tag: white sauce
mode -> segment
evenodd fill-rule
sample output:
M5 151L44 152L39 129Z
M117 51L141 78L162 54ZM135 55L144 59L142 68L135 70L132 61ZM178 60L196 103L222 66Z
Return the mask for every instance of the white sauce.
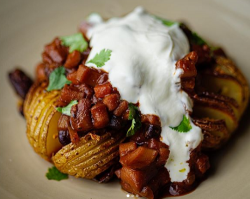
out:
M154 114L159 116L161 120L162 130L162 141L168 145L170 149L170 156L165 166L169 170L171 181L181 182L186 179L190 169L187 162L190 158L190 152L198 146L203 138L200 128L191 123L192 129L186 133L180 133L169 128L169 126L177 126L182 120L184 114L188 117L188 110L192 112L192 101L185 92L180 90L180 76L183 71L181 69L175 70L175 63L184 56L189 53L189 46L187 38L177 24L170 27L163 25L162 22L156 19L139 7L123 18L113 18L105 22L95 23L93 27L88 31L87 35L91 39L90 44L92 48L87 61L91 59L103 49L108 49L112 51L110 59L102 68L109 73L109 78L112 85L118 88L122 98L133 103L140 102L140 109L143 114ZM86 65L92 68L96 66L90 63Z

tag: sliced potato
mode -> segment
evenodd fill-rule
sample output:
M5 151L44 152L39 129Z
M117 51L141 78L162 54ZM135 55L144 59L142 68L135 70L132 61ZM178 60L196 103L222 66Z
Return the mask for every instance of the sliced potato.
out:
M214 150L218 148L229 139L230 135L227 128L226 124L224 120L215 120L207 118L202 119L198 119L194 118L193 121L195 125L200 127L202 130L204 137L204 139L202 143L202 148L205 150Z
M243 74L242 73L231 60L227 58L222 56L218 56L217 58L216 56L216 63L213 68L213 73L225 75L229 75L237 79L241 84L245 91L244 94L245 92L246 101L249 96L249 90L247 82Z
M37 140L40 134L41 128L44 128L44 126L42 126L45 117L47 116L49 108L51 107L54 109L53 105L55 102L58 96L58 93L56 92L52 92L54 93L47 93L43 95L43 99L41 99L39 104L37 104L36 108L33 109L35 110L30 124L30 136L34 137L35 140Z
M227 127L230 133L230 134L237 128L238 124L238 123L234 116L229 113L230 112L225 111L222 109L217 108L213 107L208 107L204 105L195 106L195 107L193 112L196 117L198 116L200 118L205 118L221 120L222 118L226 123Z
M216 99L212 99L207 97L201 96L196 96L195 95L194 100L193 116L197 118L207 118L219 120L224 120L230 133L230 134L236 129L238 125L238 121L231 106L224 102L220 101Z
M26 115L30 112L28 110L30 106L31 102L35 95L36 91L39 87L39 84L38 83L34 83L29 90L29 91L26 96L24 101L24 105L23 109L26 120L28 117L28 115Z
M202 130L203 130L204 138L202 145L204 149L215 149L219 147L228 139L238 126L238 123L248 103L249 97L249 90L247 82L245 78L238 68L234 64L232 61L225 57L221 56L217 56L215 59L215 64L211 66L205 68L199 71L196 81L195 89L200 95L193 94L194 101L193 116L200 119L204 121L217 120L222 120L226 123L226 127L220 124L221 128L217 129L209 128L208 124L202 124ZM198 121L197 125L200 126L201 125Z
M43 88L38 86L34 92L35 93L30 93L30 91L27 95L27 98L31 97L31 101L30 102L25 100L24 103L24 114L26 121L27 131L30 131L31 126L31 122L33 118L33 112L34 112L33 108L37 107L35 106L35 102L40 101L39 98L41 97Z
M26 120L33 117L32 113L34 112L33 107L36 107L35 103L36 104L40 102L39 98L41 98L44 93L45 88L45 84L33 83L35 84L31 87L34 87L34 91L32 94L32 89L30 89L30 91L28 93L24 102L24 107L25 113L27 116L26 115ZM31 99L30 101L28 100L29 98Z
M221 56L217 56L215 60L216 64L206 70L205 71L206 74L217 76L218 78L222 78L221 82L216 81L215 85L214 87L212 81L210 85L210 89L216 89L216 85L217 86L224 88L224 90L222 89L224 95L234 98L239 104L240 118L246 108L247 105L249 100L249 87L247 81L242 73L235 65L231 60L225 57Z
M50 161L53 154L59 150L62 146L57 138L58 134L57 127L57 122L61 114L56 111L54 105L60 93L59 91L54 91L48 92L44 89L46 89L46 84L34 84L30 91L27 95L26 99L24 103L24 114L27 121L27 136L30 143L36 152L40 155L45 159Z
M60 113L56 111L54 107L52 108L54 109L50 109L50 112L47 118L46 120L45 118L46 123L44 123L44 128L40 135L39 142L40 152L45 159L49 158L49 161L53 155L59 150L62 148L62 144L60 143L58 138L57 123L61 115Z
M235 100L239 106L240 109L241 107L240 106L242 106L244 101L245 97L244 91L242 85L233 77L226 75L209 75L203 74L201 80L202 78L202 85L207 91L212 92L225 96L229 97Z
M55 165L61 172L66 173L78 177L86 178L91 179L105 170L113 164L114 160L118 157L119 153L118 148L119 150L119 144L124 140L124 136L118 134L114 137L112 137L111 133L106 133L99 138L101 139L94 139L88 134L80 139L79 143L75 144L71 143L65 146L59 151L55 155L52 159Z

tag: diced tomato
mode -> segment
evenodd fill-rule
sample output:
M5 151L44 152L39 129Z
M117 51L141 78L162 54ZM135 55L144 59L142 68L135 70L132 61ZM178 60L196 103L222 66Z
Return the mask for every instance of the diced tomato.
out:
M118 94L112 94L105 96L103 100L103 103L108 107L109 111L111 111L115 110L118 106L120 102L120 95Z
M71 69L72 68L76 67L81 60L81 53L79 51L75 50L71 53L69 54L68 54L65 64L64 63L65 68Z
M72 106L71 111L71 116L70 118L71 124L74 130L81 131L86 131L92 129L93 127L90 110L91 105L91 101L88 99L80 99L77 105Z
M136 169L140 169L148 166L154 161L158 154L159 153L155 150L140 146L140 147L124 156L122 156L120 157L120 161L122 165L125 165L131 168Z
M108 95L112 93L112 87L110 83L106 83L104 84L98 85L94 87L94 89L96 97L100 98L104 98L107 94Z
M117 108L115 109L113 113L114 113L114 115L118 116L118 117L123 115L124 112L125 114L125 112L128 108L128 102L124 100L125 101L121 101Z
M119 146L119 152L120 156L123 156L127 154L132 151L134 151L137 147L136 143L132 141L133 142L121 143Z
M93 120L94 127L98 129L106 127L109 123L109 117L108 113L107 108L104 104L100 103L95 105L91 108L91 112Z

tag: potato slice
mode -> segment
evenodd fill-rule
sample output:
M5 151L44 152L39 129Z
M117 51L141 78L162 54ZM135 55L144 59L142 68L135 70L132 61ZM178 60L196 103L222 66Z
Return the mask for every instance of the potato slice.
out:
M45 119L46 123L44 123L44 128L40 135L39 142L40 152L43 157L43 158L47 159L51 161L51 157L59 150L62 148L62 144L60 143L58 138L57 123L61 115L61 113L57 112L53 106L53 109L50 109L50 112L47 118Z
M58 91L47 92L45 89L47 85L45 84L34 84L27 96L24 103L24 114L27 121L27 136L30 143L36 152L40 155L45 159L51 161L51 156L56 152L62 147L57 137L58 133L57 128L57 123L61 114L56 111L54 105L56 101L59 96L60 92Z
M124 139L125 135L119 133L113 137L112 137L111 133L106 133L100 136L100 139L94 139L88 134L80 139L79 143L75 144L71 143L65 146L59 151L55 155L52 159L55 165L61 172L70 174L76 177L79 177L91 179L105 170L114 163L114 160L118 157L119 153L119 145Z
M224 102L220 101L216 99L212 99L207 97L201 96L196 96L195 95L194 100L193 116L197 118L207 118L219 120L224 120L227 126L228 130L230 134L236 129L238 125L238 121L231 106Z
M221 78L221 82L218 82L218 80L215 80L214 84L210 80L210 89L216 89L217 86L224 88L223 93L225 95L234 98L239 104L239 113L240 118L246 108L247 105L249 100L249 89L247 81L242 73L235 65L231 60L225 57L221 56L217 56L215 60L217 62L213 66L207 69L203 72L201 73L205 73L211 75L211 74L219 78Z
M231 60L227 58L222 56L218 56L217 58L216 56L216 63L212 68L213 73L218 74L225 75L229 75L237 79L241 84L245 91L246 97L250 96L249 95L249 90L247 82L243 74L242 73Z
M52 93L47 93L43 95L43 99L39 101L41 102L36 106L31 122L30 127L30 136L31 136L36 140L38 139L40 132L43 127L42 125L44 121L44 119L47 115L49 113L47 113L50 107L53 107L53 105L55 102L58 96L58 92L54 92Z
M239 106L240 109L242 105L243 105L245 97L244 91L243 88L240 83L234 77L226 75L215 75L203 74L202 76L201 74L202 84L202 85L207 91L212 92L235 99Z
M230 136L229 132L228 132L226 124L224 120L215 120L207 118L203 119L199 119L195 118L192 120L195 125L201 128L204 136L204 141L203 139L202 146L203 150L214 150L218 148L228 140Z
M236 67L232 61L225 57L221 56L216 56L214 65L205 68L199 71L196 81L195 89L200 95L193 94L194 101L193 116L202 120L195 123L198 126L203 129L204 139L202 145L203 149L217 149L229 138L238 125L238 123L248 103L249 97L249 90L247 82L240 70ZM222 124L217 124L222 119L226 125ZM210 120L214 120L212 124ZM211 123L209 125L205 122Z
M46 84L42 84L40 85L39 83L35 83L32 87L35 86L33 94L31 88L30 91L29 91L24 102L24 107L26 116L26 120L33 117L34 107L36 107L36 104L40 102L38 99L41 98L44 93L45 85ZM31 99L30 101L27 99Z
M34 98L36 91L39 87L39 84L38 83L34 83L29 90L29 91L26 96L24 101L24 105L23 109L24 115L27 120L28 116L29 115L27 115L29 111L28 111L33 98Z
M27 131L30 131L31 126L31 122L33 118L33 114L34 110L36 107L36 102L40 101L41 96L42 98L43 91L42 93L43 88L38 86L36 90L35 89L34 93L30 93L30 92L26 95L29 97L30 95L31 100L30 102L24 101L24 114L26 121Z
M219 120L223 119L225 122L227 126L228 130L230 133L230 134L237 128L238 124L238 123L235 117L228 111L226 111L217 107L211 107L203 105L199 105L194 107L193 113L195 117L204 118L215 119Z

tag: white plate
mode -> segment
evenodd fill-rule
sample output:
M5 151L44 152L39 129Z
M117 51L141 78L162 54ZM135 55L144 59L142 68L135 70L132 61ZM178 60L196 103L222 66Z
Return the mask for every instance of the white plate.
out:
M85 0L69 1L65 0L21 1L17 0L7 1L0 0L0 7L0 105L1 121L0 144L0 199L12 198L31 199L47 198L52 199L96 199L127 198L126 193L121 190L118 182L107 184L100 184L87 180L71 178L60 182L47 180L45 174L50 164L42 159L33 151L26 138L25 131L25 120L17 114L16 105L17 100L7 81L7 72L16 66L20 66L33 77L34 67L40 60L44 45L52 41L54 37L70 34L76 32L78 24L90 13L94 11L99 13L106 18L123 15L133 10L136 6L141 5L154 14L173 20L185 20L196 31L206 39L222 46L247 77L250 81L250 64L249 60L250 54L250 2L246 0L199 1L199 0L184 1L176 0L143 0L139 1L123 0ZM233 199L250 198L250 128L249 109L235 134L227 145L216 153L212 162L212 170L210 176L193 192L179 198L186 199L201 199L222 198Z

